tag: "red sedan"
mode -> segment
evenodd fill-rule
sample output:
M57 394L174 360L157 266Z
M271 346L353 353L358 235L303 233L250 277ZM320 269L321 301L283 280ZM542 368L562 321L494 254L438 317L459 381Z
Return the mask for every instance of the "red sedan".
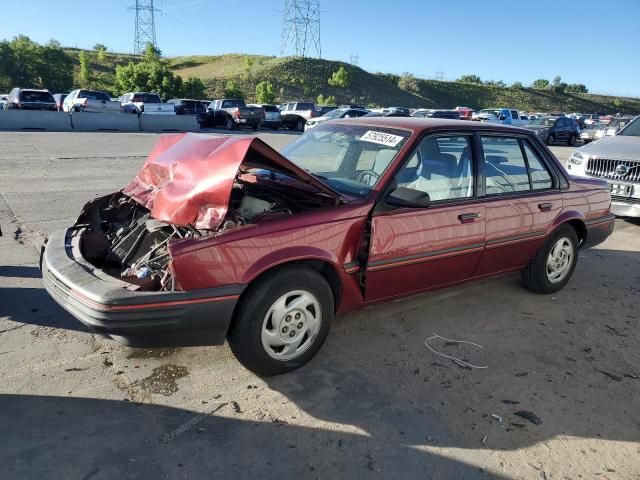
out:
M530 131L504 126L457 121L384 117L333 121L316 127L278 153L255 137L213 137L194 133L163 136L134 180L125 189L87 203L74 226L51 235L42 251L42 270L45 287L56 301L91 329L132 346L221 344L227 338L234 353L245 366L262 375L279 374L302 366L316 354L326 337L334 315L421 292L519 270L526 288L545 295L560 290L569 280L577 262L579 249L602 242L613 230L609 188L603 180L570 177L546 146Z

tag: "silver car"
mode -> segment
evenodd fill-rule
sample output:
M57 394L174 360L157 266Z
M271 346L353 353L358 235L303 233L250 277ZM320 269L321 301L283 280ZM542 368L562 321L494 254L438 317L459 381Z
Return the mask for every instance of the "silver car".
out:
M615 136L608 136L577 149L568 160L566 164L567 171L572 175L601 178L606 180L611 186L611 211L618 216L635 217L640 217L640 116L637 116Z

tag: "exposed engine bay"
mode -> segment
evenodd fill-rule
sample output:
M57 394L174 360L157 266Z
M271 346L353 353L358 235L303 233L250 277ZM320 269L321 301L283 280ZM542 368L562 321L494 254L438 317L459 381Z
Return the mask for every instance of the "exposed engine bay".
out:
M280 218L331 204L325 196L300 189L273 180L269 171L262 175L254 175L241 170L234 181L224 219L215 230L196 229L193 225L178 226L152 217L150 210L122 192L118 192L96 199L85 206L75 225L81 232L80 249L83 257L93 265L108 274L131 284L144 291L172 291L181 289L172 276L170 265L171 259L168 248L169 243L189 238L217 236L242 226Z

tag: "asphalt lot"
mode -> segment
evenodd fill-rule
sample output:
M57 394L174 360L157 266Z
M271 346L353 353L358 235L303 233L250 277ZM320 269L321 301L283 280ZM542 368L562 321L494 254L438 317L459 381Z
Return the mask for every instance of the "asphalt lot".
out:
M573 278L565 289L554 296L539 296L526 291L514 275L412 298L336 318L326 345L309 365L289 375L260 380L237 363L227 347L134 350L92 335L48 298L40 283L37 248L47 233L69 225L89 198L119 189L133 177L158 137L150 134L64 133L0 133L0 225L5 236L0 237L0 448L1 478L107 479L120 478L444 478L587 478L640 479L640 332L638 327L640 298L640 224L618 219L615 233L606 243L582 253ZM423 344L432 334L478 343L482 349L435 344L442 350L489 368L469 371L433 354ZM296 137L285 132L259 134L267 143L280 148ZM521 410L533 412L544 421L540 426L513 414ZM563 162L574 149L553 146L554 152Z

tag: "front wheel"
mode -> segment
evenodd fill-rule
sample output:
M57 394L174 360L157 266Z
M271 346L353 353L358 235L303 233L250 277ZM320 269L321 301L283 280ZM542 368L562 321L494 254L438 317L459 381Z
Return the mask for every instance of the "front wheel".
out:
M557 292L567 284L576 266L578 257L578 238L575 229L569 225L563 225L555 231L521 273L522 281L528 289L536 293L548 294Z
M568 145L571 146L575 146L577 139L576 135L571 135L569 139L568 140Z
M324 277L317 271L298 266L289 266L268 273L251 286L243 296L228 338L231 349L240 362L247 368L261 376L270 376L285 373L303 366L317 353L327 336L334 313L334 298L330 287Z
M302 132L304 131L305 123L306 123L304 119L299 119L297 122L296 126L296 130L300 132Z
M546 140L546 144L549 145L553 145L555 141L555 136L553 134L549 134Z

